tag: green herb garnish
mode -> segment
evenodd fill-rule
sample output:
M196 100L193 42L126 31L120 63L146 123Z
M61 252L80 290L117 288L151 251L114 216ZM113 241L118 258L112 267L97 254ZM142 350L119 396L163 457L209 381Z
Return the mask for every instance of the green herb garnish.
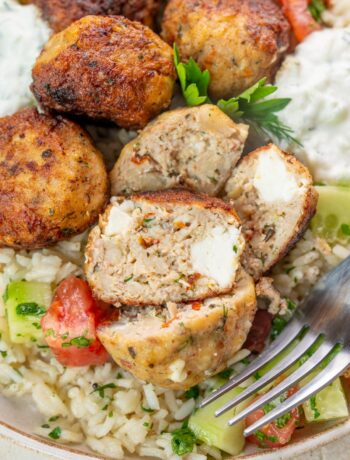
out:
M181 456L186 454L192 452L196 441L196 438L193 432L187 427L178 429L172 432L172 438L171 443L173 452L178 455Z
M320 23L322 22L322 13L326 10L326 6L324 1L322 0L311 0L311 1L308 6L308 9L315 20Z
M184 395L186 399L192 399L190 398L196 399L199 395L200 390L199 389L198 385L194 386L185 392Z
M141 407L143 411L149 413L153 413L154 411L155 410L145 407L142 405Z
M229 379L230 377L233 373L234 372L233 369L229 368L227 368L225 369L216 375L219 377L225 379Z
M174 42L174 62L184 98L185 98L187 106L197 106L209 102L208 93L207 95L210 78L209 70L202 71L196 62L191 57L187 63L181 63L178 48Z
M350 226L347 224L341 224L341 231L344 235L349 236L350 236Z
M8 357L7 356L7 351L0 351L1 356L4 358Z
M263 99L277 91L277 87L272 85L266 85L266 78L263 78L236 97L226 100L220 99L217 104L219 108L236 121L243 120L251 124L260 134L264 134L270 137L271 135L280 141L284 139L300 145L300 142L293 137L293 130L282 122L275 113L282 111L290 102L291 98L279 98L264 100Z
M316 419L319 418L321 414L320 413L317 408L316 401L316 396L314 396L310 398L310 406L312 411L313 411L315 420Z
M70 347L71 346L75 346L79 348L83 348L89 346L93 341L93 339L89 339L83 336L79 336L72 339L68 342L66 342L62 343L61 347L64 348Z
M55 440L59 439L61 435L62 431L60 427L58 427L60 426L56 427L47 435L51 438Z
M116 387L117 386L113 383L109 383L101 386L97 385L91 393L91 394L97 392L101 398L104 398L105 394L105 390L108 389L115 389Z
M41 316L45 314L46 310L45 308L41 306L36 303L32 302L33 303L21 303L16 306L16 314L20 316Z
M274 340L283 330L286 326L287 324L287 320L278 315L273 318L272 322L271 335L271 339Z
M133 275L130 276L124 279L124 281L125 283L130 281L131 279L132 281Z
M291 414L290 413L286 413L286 414L277 418L276 422L276 426L281 429L282 428L288 423L291 418Z
M48 419L49 422L52 422L57 421L60 416L58 415L54 416L53 416Z

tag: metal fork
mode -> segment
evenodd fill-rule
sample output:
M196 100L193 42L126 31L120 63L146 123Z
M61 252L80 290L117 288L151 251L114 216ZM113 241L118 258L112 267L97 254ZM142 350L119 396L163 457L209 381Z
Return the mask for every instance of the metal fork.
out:
M297 364L297 369L266 393L261 396L246 408L229 420L228 424L232 425L247 417L251 413L272 401L313 372L321 370L308 383L283 402L244 430L244 435L249 436L260 428L290 411L300 405L329 384L349 366L350 362L350 256L320 280L306 300L299 307L291 320L279 336L266 348L264 352L241 372L211 394L201 402L200 407L204 407L255 374L264 366L283 352L285 356L269 371L262 377L257 380L237 396L215 412L215 416L219 416L256 393L289 369L293 365Z

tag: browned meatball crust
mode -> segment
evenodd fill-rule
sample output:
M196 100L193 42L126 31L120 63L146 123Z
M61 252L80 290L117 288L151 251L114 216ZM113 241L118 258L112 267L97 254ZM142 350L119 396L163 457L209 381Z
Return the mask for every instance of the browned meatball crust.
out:
M44 19L47 20L51 28L56 32L63 30L75 21L87 15L101 15L105 16L112 15L121 15L133 20L136 20L150 27L153 27L155 17L160 8L161 0L31 0L27 3L34 3L40 8Z
M107 173L101 155L95 147L87 133L74 123L61 117L57 118L40 114L34 109L25 109L17 113L0 119L0 246L7 246L17 248L37 248L46 246L69 236L83 231L96 221L99 214L103 210L108 199L109 190Z
M199 64L201 68L210 70L211 77L210 90L213 97L222 98L227 98L238 94L264 76L270 78L277 68L283 54L287 50L289 43L289 26L280 9L273 0L170 0L166 8L162 24L162 36L170 44L176 42L183 60L187 60L192 56Z
M42 107L60 112L65 112L80 115L85 115L91 118L110 120L125 128L136 128L145 126L147 122L170 104L175 80L175 72L171 47L147 27L120 16L86 16L73 24L63 31L51 37L37 60L33 70L33 78L32 91Z

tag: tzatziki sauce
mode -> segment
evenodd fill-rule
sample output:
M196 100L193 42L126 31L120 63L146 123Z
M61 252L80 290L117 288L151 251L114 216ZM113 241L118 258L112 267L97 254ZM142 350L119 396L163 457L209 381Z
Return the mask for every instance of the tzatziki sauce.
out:
M32 80L31 75L32 67L43 46L49 38L51 32L49 28L40 16L39 10L34 5L21 5L17 2L13 0L0 0L0 116L9 115L26 106L34 105L34 98L29 88Z
M302 146L291 144L282 146L296 155L310 170L316 182L323 183L350 183L350 26L349 28L327 29L311 34L305 41L298 45L294 54L287 57L276 77L276 83L278 90L273 97L289 97L293 100L279 115L281 120L294 130L294 137L300 141Z

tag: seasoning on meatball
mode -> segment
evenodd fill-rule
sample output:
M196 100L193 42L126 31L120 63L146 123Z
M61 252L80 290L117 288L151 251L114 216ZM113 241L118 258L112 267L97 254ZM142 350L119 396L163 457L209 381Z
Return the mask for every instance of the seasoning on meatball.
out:
M271 78L276 70L281 59L289 44L289 26L278 5L272 0L170 0L165 10L162 26L162 36L170 44L176 41L182 60L187 60L192 56L202 68L208 69L211 75L210 92L213 97L222 98L228 98L238 94L264 76Z
M172 49L147 27L119 16L86 16L59 33L52 36L44 48L33 69L33 78L32 91L43 108L63 112L87 116L94 119L104 119L114 121L117 125L127 128L143 127L150 120L169 105L172 97L175 78Z
M100 15L104 16L113 15L121 15L133 20L136 20L150 27L153 27L155 18L160 8L161 4L161 0L31 0L25 3L33 3L39 7L44 18L55 32L59 32L67 27L75 21L87 15Z
M108 178L101 154L94 146L87 133L74 123L61 117L56 118L40 114L34 109L25 109L17 113L0 119L0 246L7 246L17 248L40 248L74 234L82 232L94 223L108 200Z

